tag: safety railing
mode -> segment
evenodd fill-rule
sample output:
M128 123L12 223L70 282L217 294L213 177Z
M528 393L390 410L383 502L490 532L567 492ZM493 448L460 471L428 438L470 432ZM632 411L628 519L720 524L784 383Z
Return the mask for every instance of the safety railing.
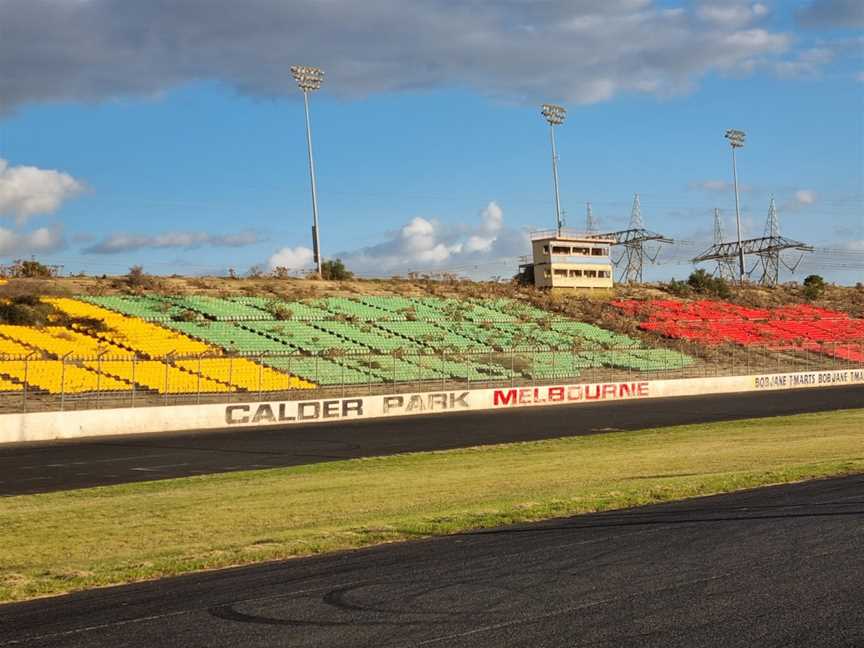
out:
M441 350L432 353L398 352L392 354L328 352L316 354L212 354L147 357L133 355L55 356L34 352L24 356L0 355L0 412L129 407L278 399L285 400L382 393L432 391L512 385L601 382L742 375L840 369L864 369L864 341L812 344L802 347L778 345L759 346L713 345L672 341L667 348L644 349L639 347L551 349L521 348L483 351Z

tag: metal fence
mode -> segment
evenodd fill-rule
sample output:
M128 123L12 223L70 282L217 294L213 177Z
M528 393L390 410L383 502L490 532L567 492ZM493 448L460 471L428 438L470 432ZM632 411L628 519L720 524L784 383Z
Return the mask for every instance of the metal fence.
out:
M851 368L864 369L864 341L793 348L778 346L703 345L683 342L671 343L667 349L619 348L558 350L546 349L516 349L480 352L451 350L428 353L360 354L356 353L223 355L109 356L52 356L33 353L28 356L0 356L0 412L9 412L210 403L269 399L288 400L401 392L414 392L557 383L584 383L742 375ZM267 377L271 369L300 378L291 387L270 388ZM159 363L160 376L154 376L154 361ZM219 358L218 372L208 362ZM146 366L147 380L141 377Z

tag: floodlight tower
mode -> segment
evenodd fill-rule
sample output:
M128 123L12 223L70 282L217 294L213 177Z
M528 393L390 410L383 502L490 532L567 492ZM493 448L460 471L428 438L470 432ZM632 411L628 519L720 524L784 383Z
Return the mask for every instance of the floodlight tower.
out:
M322 262L320 248L317 195L317 190L313 154L310 117L309 112L309 97L310 93L319 89L323 80L324 72L319 68L307 66L295 65L290 68L292 74L303 94L304 98L305 116L308 156L311 185L313 216L312 238L313 252L318 278L322 278Z
M557 163L558 161L554 131L554 126L563 124L566 118L567 112L565 108L561 106L552 104L543 104L541 107L541 113L550 126L550 136L552 152L552 164L554 188L555 208L556 221L558 234L560 237L562 226L562 215L560 203L558 168Z
M739 256L739 280L743 284L745 273L744 258L743 249L741 245L741 223L740 214L739 193L735 150L744 146L746 134L742 131L733 129L728 129L725 133L725 138L729 141L732 152L733 180L735 197L737 235Z

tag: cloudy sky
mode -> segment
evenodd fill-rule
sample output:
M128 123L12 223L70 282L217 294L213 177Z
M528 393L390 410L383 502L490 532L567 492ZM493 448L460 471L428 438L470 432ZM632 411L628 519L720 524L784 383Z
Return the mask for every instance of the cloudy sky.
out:
M569 225L581 228L588 200L602 229L624 228L637 191L646 225L683 243L661 253L650 278L687 275L686 258L711 242L713 208L720 208L728 234L735 230L729 151L721 135L729 127L745 130L749 138L739 157L745 235L761 235L771 196L776 200L783 234L839 253L822 252L800 268L843 281L861 280L864 254L864 3L859 0L693 0L364 0L0 0L0 261L32 254L70 270L113 274L139 263L151 272L192 274L282 266L298 271L311 267L310 210L302 102L288 70L292 63L319 65L327 71L323 89L311 100L324 257L339 256L362 275L444 271L481 276L511 276L527 246L527 231L554 226L547 127L537 112L540 102L563 103L570 115L558 132L562 201Z

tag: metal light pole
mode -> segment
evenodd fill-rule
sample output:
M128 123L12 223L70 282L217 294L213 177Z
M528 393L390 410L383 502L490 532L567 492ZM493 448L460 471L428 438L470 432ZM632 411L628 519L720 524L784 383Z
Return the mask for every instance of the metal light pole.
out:
M316 178L314 165L309 107L309 93L319 89L323 80L324 72L318 68L296 65L291 67L291 72L303 93L304 101L308 156L311 185L313 217L312 237L313 241L313 252L318 278L322 279L322 263L320 247Z
M746 135L743 131L732 129L728 129L724 136L730 143L732 154L733 178L735 197L737 235L739 258L739 279L742 284L744 282L745 270L743 249L741 245L741 229L740 208L735 149L743 147Z
M552 166L554 187L555 211L558 235L560 238L562 226L562 215L560 203L558 168L557 164L558 160L554 131L554 126L563 124L566 118L567 112L565 108L561 106L552 104L543 104L541 107L541 113L550 125L550 137L552 153Z

